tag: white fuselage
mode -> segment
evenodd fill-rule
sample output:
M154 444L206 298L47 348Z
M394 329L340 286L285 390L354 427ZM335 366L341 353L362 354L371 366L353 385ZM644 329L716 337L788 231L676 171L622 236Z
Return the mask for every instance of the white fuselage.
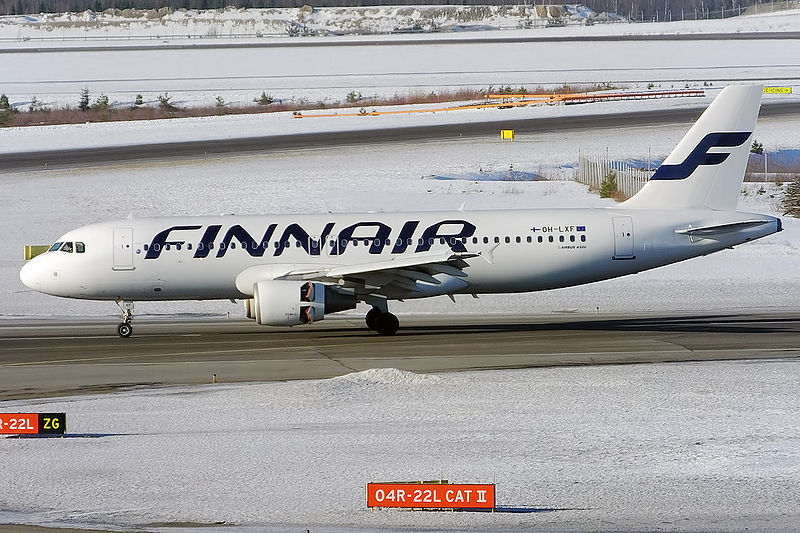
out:
M780 220L770 216L729 211L601 208L595 209L511 210L390 213L183 217L136 219L98 223L82 227L63 235L58 242L82 243L83 253L51 251L34 258L22 269L21 278L27 286L42 292L63 297L106 300L172 300L252 298L252 292L236 278L250 267L265 267L276 276L284 272L347 265L360 265L449 251L481 254L467 259L463 278L437 274L438 285L421 284L414 290L388 287L380 292L387 299L417 298L441 294L525 292L557 288L612 278L715 252L780 230ZM685 234L686 229L733 224L732 229L703 236ZM763 221L758 225L734 226L741 221Z

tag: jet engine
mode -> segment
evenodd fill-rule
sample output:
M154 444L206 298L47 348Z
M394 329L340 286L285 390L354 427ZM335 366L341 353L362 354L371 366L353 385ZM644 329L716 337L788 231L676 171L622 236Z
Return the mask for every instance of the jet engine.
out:
M247 310L249 318L252 314L258 324L276 326L290 326L324 320L324 315L355 308L357 301L353 292L316 282L304 282L277 280L255 282L253 292L254 296Z

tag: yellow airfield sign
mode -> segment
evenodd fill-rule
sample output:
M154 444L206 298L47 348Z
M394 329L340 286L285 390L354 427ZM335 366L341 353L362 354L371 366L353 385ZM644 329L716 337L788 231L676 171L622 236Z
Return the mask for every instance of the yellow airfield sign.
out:
M764 87L764 94L792 94L792 87Z

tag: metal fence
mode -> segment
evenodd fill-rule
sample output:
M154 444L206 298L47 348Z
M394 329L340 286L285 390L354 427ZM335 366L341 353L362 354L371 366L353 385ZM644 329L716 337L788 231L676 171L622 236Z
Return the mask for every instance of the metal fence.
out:
M575 180L589 186L594 189L600 189L604 179L613 171L616 177L617 189L627 197L631 197L638 192L653 174L655 170L640 169L632 168L623 162L610 160L602 156L591 156L579 155L578 168L575 175Z

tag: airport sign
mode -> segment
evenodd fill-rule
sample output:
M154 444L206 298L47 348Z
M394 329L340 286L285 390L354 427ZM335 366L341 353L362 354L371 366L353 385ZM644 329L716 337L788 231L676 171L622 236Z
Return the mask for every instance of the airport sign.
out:
M11 435L36 434L64 434L66 429L66 413L0 413L0 434Z
M495 509L495 484L463 484L403 482L393 483L367 483L367 506L371 508L381 507L394 508L491 509Z
M792 87L764 87L764 94L792 94Z

